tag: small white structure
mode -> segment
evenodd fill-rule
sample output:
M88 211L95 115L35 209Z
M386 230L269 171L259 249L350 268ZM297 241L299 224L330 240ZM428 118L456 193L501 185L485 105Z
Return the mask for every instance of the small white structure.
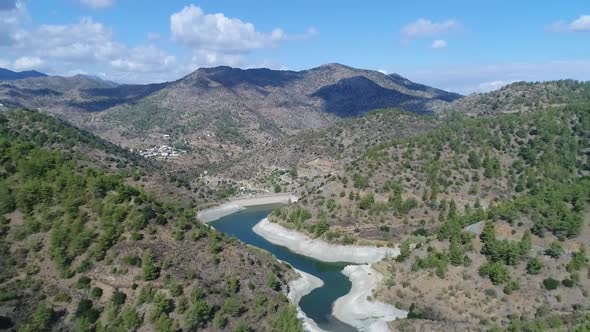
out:
M177 157L187 152L179 150L167 145L162 145L151 148L139 151L139 154L147 158L166 159L170 157Z

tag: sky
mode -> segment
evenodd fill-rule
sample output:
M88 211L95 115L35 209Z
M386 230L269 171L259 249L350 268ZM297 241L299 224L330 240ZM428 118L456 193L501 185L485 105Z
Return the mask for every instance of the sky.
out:
M336 62L355 67L399 74L413 81L464 94L489 91L515 81L535 81L568 78L590 81L590 3L586 0L541 1L537 0L454 0L410 1L382 0L364 1L342 0L253 1L233 0L0 0L0 67L16 70L36 70L55 75L87 74L122 83L149 83L175 80L201 67L224 65L245 68L265 67L286 70L302 70Z

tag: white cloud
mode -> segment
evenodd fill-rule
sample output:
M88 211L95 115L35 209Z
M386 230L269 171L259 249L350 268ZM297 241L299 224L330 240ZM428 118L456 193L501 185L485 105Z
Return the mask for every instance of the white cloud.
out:
M164 72L172 70L173 67L177 65L176 57L167 54L163 51L152 45L149 46L133 48L122 57L110 61L110 65L116 70L124 72L139 72L143 73L154 72Z
M383 69L377 69L377 71L385 75L389 75L388 74L387 70Z
M445 48L447 47L447 43L445 40L437 39L438 40L434 40L431 45L431 48L436 49L440 49Z
M77 23L60 25L41 25L37 27L22 31L17 43L6 47L0 46L0 52L5 58L14 59L7 63L6 67L16 70L38 69L50 73L65 75L84 72L104 72L108 79L126 82L150 83L167 80L176 79L182 75L187 73L186 66L179 65L175 57L152 45L147 45L130 48L124 44L115 40L111 29L101 23L89 18L82 18Z
M316 28L310 28L302 34L288 35L280 28L267 32L257 31L252 23L244 22L236 18L229 18L222 14L205 14L200 8L193 5L187 7L170 17L170 26L173 39L180 44L188 47L189 51L173 55L153 44L162 37L157 33L146 33L145 43L132 47L116 39L110 27L91 18L82 18L72 23L34 25L30 20L23 0L10 1L0 0L0 66L17 70L37 69L49 74L68 75L75 73L100 73L102 78L123 83L151 83L177 79L193 71L199 67L223 65L238 66L244 68L252 66L272 66L278 68L284 67L269 59L260 60L249 58L249 53L257 49L277 47L282 41L306 39L318 34ZM114 0L90 1L78 0L94 8L102 8L115 4Z
M228 53L245 53L255 49L272 47L276 46L278 42L284 40L286 36L283 30L278 28L269 33L264 33L257 31L252 23L244 22L236 18L228 18L223 13L211 14L205 14L201 8L191 4L185 7L179 12L172 14L170 18L170 27L173 39L183 45L191 48Z
M451 19L443 21L437 22L424 18L420 18L415 21L404 26L401 31L401 34L404 40L408 41L414 38L434 36L443 34L458 29L461 25L455 20Z
M78 23L66 25L42 25L36 30L31 33L28 39L29 47L41 55L66 61L77 62L94 62L108 60L116 57L125 51L125 46L122 44L113 40L112 31L100 23L94 21L90 18L82 18Z
M91 8L96 9L107 8L112 6L115 2L115 0L80 0L80 3Z
M590 31L590 15L581 15L576 19L570 22L566 21L558 21L551 24L548 28L549 31L558 32L586 32Z
M590 31L590 15L582 15L571 23L570 26L573 31L580 32Z
M173 41L192 50L192 55L189 65L193 67L225 65L247 67L254 62L245 60L245 56L255 50L277 47L281 42L293 40L306 40L319 34L316 28L310 26L304 33L290 35L280 28L276 28L269 32L258 31L252 23L243 21L237 18L226 17L223 13L207 14L199 7L192 4L171 15L170 20L170 29ZM275 63L272 61L264 60L264 62Z
M20 71L26 70L39 69L44 65L44 61L42 60L38 57L32 57L24 56L15 60L14 65L12 66L15 70Z

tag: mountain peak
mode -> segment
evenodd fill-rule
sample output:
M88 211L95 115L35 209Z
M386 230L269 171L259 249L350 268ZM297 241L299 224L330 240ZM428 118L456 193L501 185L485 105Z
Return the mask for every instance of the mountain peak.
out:
M321 65L318 67L313 69L322 69L339 70L344 69L351 70L355 69L355 68L338 63L329 63Z
M0 80L14 80L26 78L37 77L46 77L47 75L43 73L34 70L28 71L24 71L18 72L10 70L4 68L0 68Z

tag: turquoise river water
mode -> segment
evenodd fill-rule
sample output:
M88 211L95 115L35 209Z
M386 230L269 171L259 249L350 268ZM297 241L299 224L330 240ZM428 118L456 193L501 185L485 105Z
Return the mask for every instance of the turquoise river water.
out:
M348 264L340 263L327 263L294 253L284 247L272 244L252 231L252 227L280 205L265 205L251 208L223 217L209 224L219 231L235 237L244 242L257 247L267 250L279 259L287 262L295 268L311 274L323 280L324 286L316 289L302 298L299 304L304 313L317 323L319 327L328 331L339 332L357 331L354 328L340 321L331 314L333 302L338 298L345 295L350 291L351 285L349 279L340 272Z

